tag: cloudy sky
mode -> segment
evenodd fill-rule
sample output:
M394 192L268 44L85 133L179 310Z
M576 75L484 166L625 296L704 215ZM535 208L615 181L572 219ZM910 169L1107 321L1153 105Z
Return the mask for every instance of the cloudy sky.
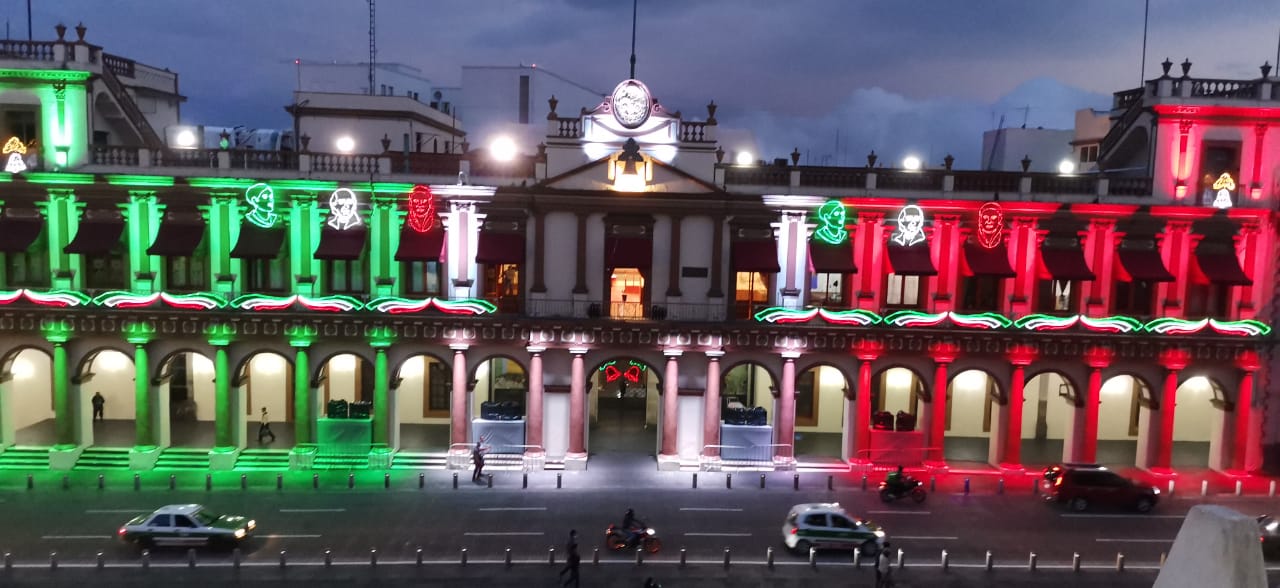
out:
M994 128L1002 115L1010 126L1070 128L1075 108L1108 106L1111 92L1139 85L1144 0L983 0L979 1L749 0L639 0L638 76L669 108L697 114L711 98L721 105L717 117L723 125L751 129L761 141L765 157L782 157L798 146L810 163L857 164L871 148L891 159L910 149L935 162L949 152L958 157L957 167L977 168L983 130ZM35 38L51 40L56 22L88 25L87 39L113 53L180 72L188 123L287 127L286 105L294 84L293 59L357 62L367 60L367 3L357 0L33 0ZM590 87L608 89L628 74L631 0L377 0L379 61L416 65L438 85L458 85L461 66L536 64ZM1275 61L1280 28L1276 0L1151 0L1146 75L1155 78L1165 57L1193 60L1193 77L1255 79L1264 60ZM25 2L11 0L0 4L12 38L26 38Z

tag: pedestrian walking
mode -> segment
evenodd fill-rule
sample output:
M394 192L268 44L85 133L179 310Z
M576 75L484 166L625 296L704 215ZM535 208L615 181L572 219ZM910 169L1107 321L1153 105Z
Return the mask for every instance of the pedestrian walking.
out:
M94 395L91 400L93 411L93 420L104 420L104 413L105 399L98 390Z
M576 530L570 530L569 535L568 541L566 547L566 552L576 551L578 547L577 538L577 534Z
M473 482L479 482L484 465L484 450L481 444L481 441L477 441L473 450L472 459L474 467L473 470Z
M261 445L264 437L270 437L270 441L274 442L276 438L270 427L270 421L267 408L264 406L261 412L260 426L258 434L258 441Z
M883 546L876 558L875 562L876 588L885 588L893 586L893 582L891 578L891 572L892 566L889 553L891 544L887 541Z
M561 571L559 576L564 577L567 572L568 576L562 585L567 587L571 585L575 588L580 588L579 568L581 559L578 550L575 537L576 533L571 531L571 542L569 543L568 552L566 559L566 565Z

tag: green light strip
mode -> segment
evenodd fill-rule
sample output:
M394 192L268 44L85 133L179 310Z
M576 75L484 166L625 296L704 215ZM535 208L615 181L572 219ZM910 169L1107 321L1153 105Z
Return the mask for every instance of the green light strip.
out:
M107 183L111 185L145 187L172 187L176 183L173 176L130 175L117 174L106 175Z
M95 180L94 174L72 173L42 172L23 173L23 177L30 183L63 185L70 184L93 184Z
M33 70L0 68L0 78L15 78L42 81L57 82L61 81L80 82L87 81L93 73L87 71L69 70Z

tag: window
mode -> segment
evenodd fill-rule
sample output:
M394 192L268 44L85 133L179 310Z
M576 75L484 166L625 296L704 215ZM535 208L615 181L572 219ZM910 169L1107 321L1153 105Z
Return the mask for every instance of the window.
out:
M962 277L962 286L958 308L960 312L970 313L981 312L998 312L1000 308L1000 294L1002 279L994 276L975 276Z
M906 276L890 273L887 278L885 304L890 307L911 308L918 308L921 303L920 293L922 282L920 276Z
M449 385L451 381L451 375L439 361L427 360L428 368L428 378L426 394L426 405L423 417L442 416L448 416L451 397L451 391Z
M1047 279L1039 281L1036 311L1040 313L1066 313L1071 314L1076 312L1078 297L1078 288L1074 287L1074 282L1066 280L1051 280Z
M46 234L42 231L40 236L36 240L26 251L5 254L6 284L7 288L28 287L48 288L50 284L49 254Z
M25 144L29 144L38 139L38 115L36 111L28 110L11 110L4 113L5 135L5 141L9 137L17 137Z
M484 264L484 297L498 306L500 312L509 313L517 313L520 308L520 266L516 264Z
M155 527L171 527L171 515L165 514L159 514L161 515L156 515L149 521L148 526Z
M843 516L835 515L831 515L830 518L831 526L835 528L844 529L853 529L857 527L853 522Z
M724 375L721 398L722 404L722 411L736 404L746 407L752 407L756 406L754 393L759 383L756 374L757 367L750 364L741 364L732 368Z
M197 527L196 523L195 523L185 516L180 515L176 515L174 518L174 526L184 528L193 528Z
M795 391L795 425L800 426L818 426L818 369L811 369L804 372L797 380Z
M190 257L164 257L164 282L166 290L174 292L186 292L205 291L209 289L208 247L202 243Z
M846 308L844 292L846 274L834 273L817 273L812 276L810 286L810 304L814 306L832 308Z
M404 296L419 296L423 297L443 295L443 264L436 261L415 261L413 262L403 262L401 266L401 274Z
M125 254L123 243L116 243L106 255L82 255L82 269L85 287L90 290L107 289L123 289L127 288L128 270L128 264Z
M247 292L262 293L281 293L286 291L289 287L290 262L289 247L286 240L277 256L273 259L256 258L243 260L244 266L244 286Z
M362 259L350 260L324 260L324 277L327 291L332 294L365 294L367 290L367 281L365 277L365 262L362 255Z
M1152 316L1155 304L1156 286L1152 281L1127 281L1117 280L1115 284L1114 303L1114 312L1118 314L1124 314L1136 316Z
M1223 320L1228 320L1231 286L1211 283L1201 284L1192 283L1188 285L1186 311L1187 319L1212 318Z
M1223 173L1227 173L1238 183L1241 179L1239 174L1240 158L1240 142L1215 142L1207 141L1202 144L1203 149L1200 164L1201 184L1199 192L1197 205L1204 206L1211 206L1217 197L1218 190L1213 189L1213 185Z
M645 279L643 273L637 268L616 268L611 272L610 281L609 316L617 318L632 319L640 319L645 317Z
M1080 146L1079 155L1079 159L1080 163L1092 163L1097 162L1099 150L1099 145L1095 144L1091 145L1084 145Z
M803 525L811 527L823 527L827 526L827 516L824 514L812 514L804 516Z
M768 275L758 272L736 272L735 300L735 309L734 318L746 320L751 318L755 312L767 306L770 288Z

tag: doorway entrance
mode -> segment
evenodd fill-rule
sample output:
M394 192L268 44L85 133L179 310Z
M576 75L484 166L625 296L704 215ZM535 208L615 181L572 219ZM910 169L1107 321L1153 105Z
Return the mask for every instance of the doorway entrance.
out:
M660 382L656 372L644 362L633 358L619 358L604 362L589 375L592 393L589 400L591 420L590 433L591 453L617 452L656 456L658 449L658 433L660 429Z

